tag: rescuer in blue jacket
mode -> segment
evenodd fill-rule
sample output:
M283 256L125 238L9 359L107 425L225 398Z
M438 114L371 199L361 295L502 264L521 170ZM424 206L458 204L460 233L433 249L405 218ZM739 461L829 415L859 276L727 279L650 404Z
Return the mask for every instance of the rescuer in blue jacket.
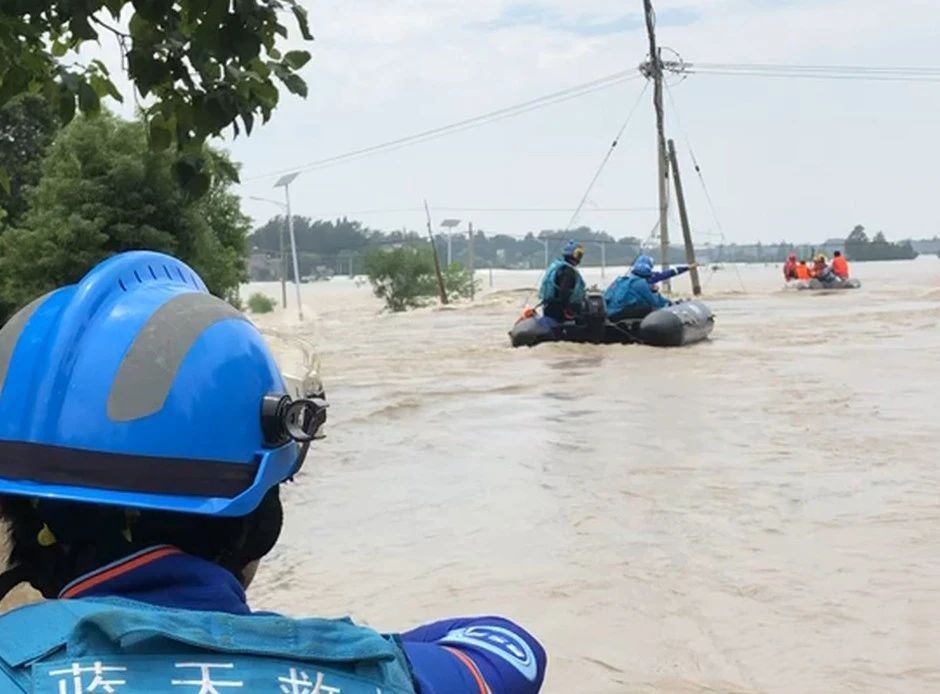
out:
M546 655L539 643L521 627L499 616L468 617L429 624L402 634L384 635L346 620L300 619L250 611L245 594L260 561L276 544L283 520L279 488L299 472L309 447L326 417L323 400L292 400L262 335L239 311L210 294L194 270L168 255L138 251L115 256L96 267L80 283L50 292L19 311L0 330L0 527L9 526L12 551L8 570L0 575L0 599L19 582L29 583L48 600L0 614L0 691L45 694L134 694L260 692L306 694L537 694L544 678Z
M606 291L604 296L608 318L612 320L643 317L653 310L670 305L670 301L653 290L650 280L653 276L653 261L648 255L641 255L635 262L630 272L615 279Z
M545 316L559 322L572 319L581 312L586 293L586 284L577 268L584 255L584 247L575 241L569 241L564 248L562 257L553 261L546 271L540 289L539 296Z

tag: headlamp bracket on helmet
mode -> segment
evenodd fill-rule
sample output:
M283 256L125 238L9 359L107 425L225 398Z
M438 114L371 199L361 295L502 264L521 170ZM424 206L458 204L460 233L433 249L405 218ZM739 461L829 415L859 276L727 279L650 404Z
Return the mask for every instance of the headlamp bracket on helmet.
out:
M308 444L314 440L324 438L321 429L326 420L328 404L324 398L293 399L288 395L269 394L263 398L261 417L262 429L267 447L276 448L293 441L303 444Z

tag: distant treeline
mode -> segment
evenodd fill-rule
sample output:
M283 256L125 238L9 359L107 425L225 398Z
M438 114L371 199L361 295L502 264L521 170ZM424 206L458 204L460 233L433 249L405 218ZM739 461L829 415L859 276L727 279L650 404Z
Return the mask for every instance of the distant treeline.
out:
M851 259L856 261L879 260L899 260L916 258L918 254L914 249L910 241L895 243L888 242L880 231L870 240L863 226L857 225L845 240L845 253Z
M606 233L582 227L567 232L547 230L538 234L530 233L521 238L500 234L491 235L480 229L474 232L473 245L474 265L479 268L544 268L546 253L549 259L555 257L568 239L577 239L586 245L585 265L599 266L603 260L608 265L625 265L631 263L641 252L642 241L634 236L617 239ZM324 265L338 272L349 272L350 262L357 273L364 269L364 258L371 251L395 246L427 243L427 233L404 230L385 232L364 226L361 222L344 218L333 220L314 220L296 215L293 220L301 275L312 275L317 266ZM253 250L272 255L279 254L279 235L285 227L285 219L279 215L257 229L249 240ZM453 261L466 265L469 259L468 234L464 231L451 237L451 256ZM447 236L437 233L435 243L441 260L447 262ZM684 262L684 251L680 248L670 249L670 262ZM263 279L263 270L255 270L255 279ZM654 254L658 258L658 247Z
M658 264L661 260L659 246L655 241L644 244L638 237L615 238L606 232L581 227L571 230L548 230L519 237L475 231L473 242L474 265L478 268L544 268L547 259L555 257L568 239L576 239L586 246L584 266L623 266L631 264L641 252L651 255ZM397 246L427 243L427 233L405 230L387 232L370 228L358 221L345 218L333 220L314 220L308 217L294 216L294 231L298 249L301 276L317 275L317 268L326 268L338 273L363 273L366 257L372 251ZM807 258L820 251L830 255L835 250L841 250L852 260L881 260L914 258L917 254L909 242L889 243L880 231L870 241L863 227L857 226L845 240L834 239L818 245L799 244L783 241L773 244L734 244L697 247L696 252L699 263L743 262L782 263L791 252ZM278 216L256 229L250 239L250 244L256 255L277 256L279 252L279 235L285 228L285 218ZM465 231L451 238L452 261L467 265L469 257L468 236ZM278 275L275 262L252 263L252 277L259 280L273 279ZM668 260L672 264L684 263L686 258L683 246L671 246ZM440 258L447 262L447 236L437 233L435 242Z

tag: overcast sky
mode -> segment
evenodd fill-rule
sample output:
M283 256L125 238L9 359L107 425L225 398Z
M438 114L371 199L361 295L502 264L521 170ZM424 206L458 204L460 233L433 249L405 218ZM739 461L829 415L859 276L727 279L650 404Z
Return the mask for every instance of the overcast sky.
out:
M242 165L244 208L259 223L278 212L276 207L247 196L280 197L267 174L418 132L530 99L638 65L648 51L640 0L322 0L308 0L315 58L302 70L311 90L306 100L286 95L271 122L228 145ZM817 240L845 234L858 222L893 239L940 234L934 203L940 184L934 170L940 154L940 83L827 81L693 75L671 87L676 108L667 100L668 132L678 143L693 225L698 241L737 241ZM608 147L645 83L637 79L569 101L422 144L302 174L292 187L294 213L318 217L351 216L377 228L423 228L422 200L427 197L436 223L446 216L473 222L477 228L516 235L547 228L564 228ZM924 0L657 0L659 42L692 62L940 66L940 1ZM604 212L592 208L647 208L656 206L654 121L650 90L597 184L579 221L619 236L648 236L658 217L655 210ZM695 152L717 210L717 220L711 215L689 157L686 137ZM460 211L444 208L552 208L545 211Z

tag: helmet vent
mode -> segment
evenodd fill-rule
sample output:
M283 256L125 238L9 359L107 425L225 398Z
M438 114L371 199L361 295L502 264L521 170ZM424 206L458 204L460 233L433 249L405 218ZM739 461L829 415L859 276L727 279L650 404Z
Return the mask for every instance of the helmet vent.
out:
M132 270L134 277L139 285L152 280L159 280L161 276L158 273L161 266L167 279L173 282L179 281L186 285L201 289L198 279L189 271L182 268L174 267L164 264L155 266L147 264L149 275L148 278L141 268ZM124 278L118 278L117 281L122 291L127 292L128 290L129 277Z

